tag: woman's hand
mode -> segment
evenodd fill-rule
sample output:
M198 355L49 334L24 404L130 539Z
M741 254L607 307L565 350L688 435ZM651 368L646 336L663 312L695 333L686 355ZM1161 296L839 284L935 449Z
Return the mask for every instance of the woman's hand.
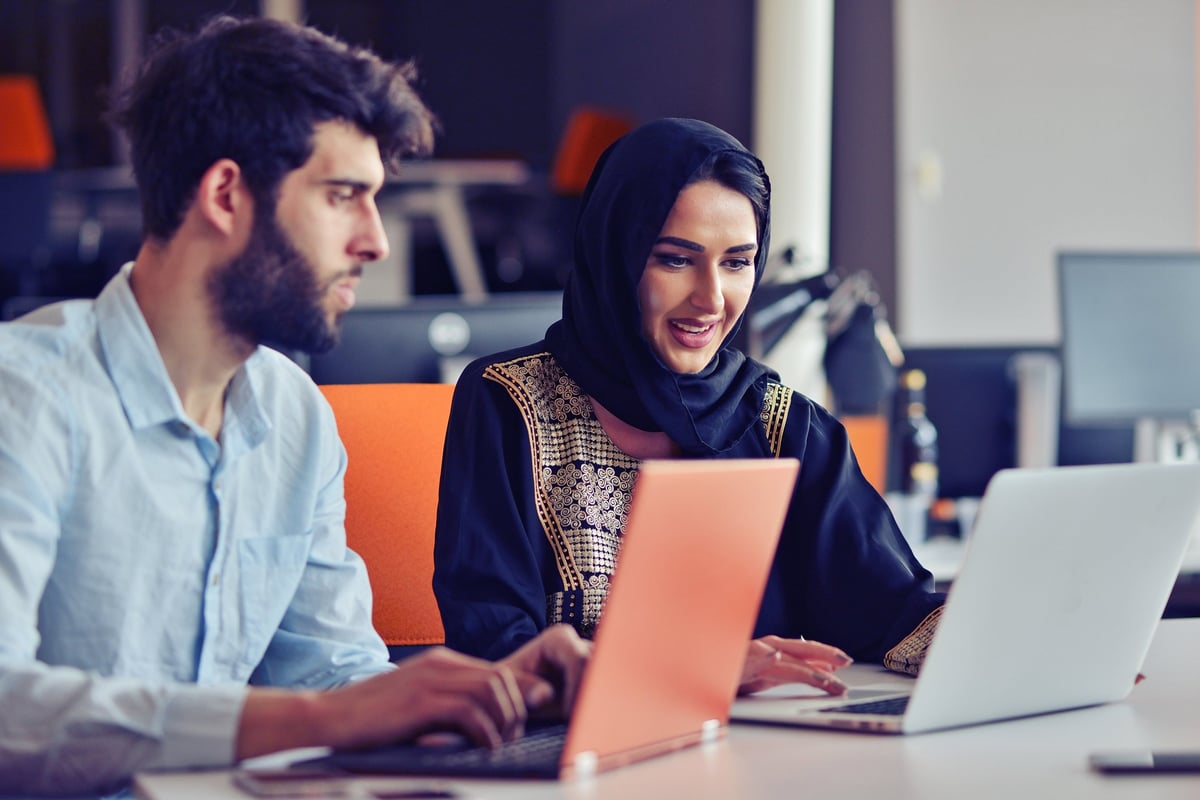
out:
M846 685L833 675L836 670L852 663L852 659L839 649L819 642L801 639L787 639L772 635L750 641L738 691L738 695L747 695L786 683L804 683L820 689L831 695L843 695L847 690Z

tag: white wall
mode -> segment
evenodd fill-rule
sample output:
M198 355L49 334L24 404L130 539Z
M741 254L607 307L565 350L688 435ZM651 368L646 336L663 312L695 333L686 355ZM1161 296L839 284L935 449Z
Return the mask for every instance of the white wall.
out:
M1055 343L1059 340L1055 252L1065 248L1190 249L1197 243L1196 0L896 0L898 287L902 341L908 345Z

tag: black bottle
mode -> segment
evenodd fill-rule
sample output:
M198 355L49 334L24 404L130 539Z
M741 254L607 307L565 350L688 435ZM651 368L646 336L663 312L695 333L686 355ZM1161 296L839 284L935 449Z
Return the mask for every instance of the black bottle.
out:
M925 541L930 509L938 494L938 468L937 429L926 415L925 400L926 375L916 368L901 372L896 398L896 413L892 436L892 445L894 470L892 485L894 493L889 499L898 524L911 545Z

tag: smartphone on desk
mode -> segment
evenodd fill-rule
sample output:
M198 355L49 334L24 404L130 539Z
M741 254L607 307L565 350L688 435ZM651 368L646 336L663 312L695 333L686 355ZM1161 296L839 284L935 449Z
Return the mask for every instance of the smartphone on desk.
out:
M1200 773L1200 750L1186 751L1157 751L1132 749L1092 753L1089 757L1090 767L1099 772L1111 774L1187 773Z

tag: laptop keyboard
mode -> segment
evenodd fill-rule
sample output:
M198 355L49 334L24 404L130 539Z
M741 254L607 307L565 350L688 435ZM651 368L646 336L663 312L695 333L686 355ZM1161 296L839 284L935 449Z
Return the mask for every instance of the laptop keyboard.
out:
M567 724L547 724L532 728L522 738L502 745L494 750L469 744L441 746L397 745L362 751L341 751L304 763L308 766L317 766L364 774L394 774L472 777L532 777L553 778L558 776L567 732Z
M566 725L560 725L531 731L521 738L504 744L493 750L481 747L475 747L446 755L447 764L458 765L480 764L501 767L547 764L558 765L565 745Z
M905 695L876 700L868 701L821 709L822 713L850 713L884 715L892 715L896 716L903 715L908 704L909 696Z

